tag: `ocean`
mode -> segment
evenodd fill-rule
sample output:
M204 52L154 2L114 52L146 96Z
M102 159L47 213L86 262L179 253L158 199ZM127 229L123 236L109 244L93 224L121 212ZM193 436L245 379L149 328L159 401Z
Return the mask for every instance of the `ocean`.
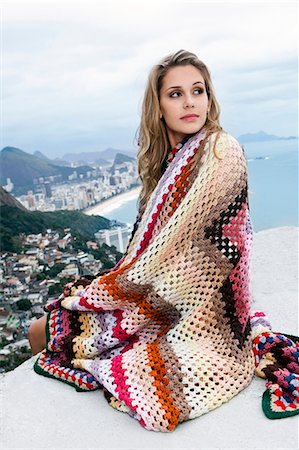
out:
M298 226L298 140L280 140L275 141L248 143L244 144L245 154L247 159L249 195L249 207L254 230L256 232L266 229L284 226ZM133 224L135 221L137 213L137 198L128 201L116 209L103 215L109 219L115 219L122 222Z

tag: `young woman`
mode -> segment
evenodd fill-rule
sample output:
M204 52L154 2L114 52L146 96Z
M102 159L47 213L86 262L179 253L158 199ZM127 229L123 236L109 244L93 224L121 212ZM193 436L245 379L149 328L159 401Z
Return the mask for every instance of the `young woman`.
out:
M277 386L283 390L290 382L277 376L277 367L283 362L275 360L275 343L283 341L289 352L290 366L283 359L284 369L295 367L290 348L294 343L285 336L273 333L263 311L250 315L251 298L249 280L249 270L252 239L252 225L249 212L247 166L244 152L237 140L224 131L219 122L219 109L208 68L195 54L181 50L165 58L152 68L145 91L139 133L138 169L142 182L142 190L139 199L139 213L125 253L113 270L89 278L85 277L67 285L59 298L46 306L47 315L30 326L29 337L33 354L41 352L33 367L37 373L63 381L82 391L102 388L110 405L129 414L148 430L171 431L181 422L205 414L231 399L250 383L254 374L271 379L268 385L268 401L263 403L264 412L270 419L299 413L296 397L288 391L289 405L273 408L273 399L279 396Z
M145 208L148 199L158 182L169 158L173 156L171 150L186 137L193 135L205 126L208 135L216 131L222 130L219 121L220 110L214 92L209 71L203 62L199 61L197 56L182 50L171 57L166 58L159 65L154 67L149 77L148 84L144 97L139 137L138 169L142 184L142 189L139 200L139 212L131 239L132 240L138 222ZM46 315L31 324L28 335L33 355L45 348L46 342L45 326L46 322Z

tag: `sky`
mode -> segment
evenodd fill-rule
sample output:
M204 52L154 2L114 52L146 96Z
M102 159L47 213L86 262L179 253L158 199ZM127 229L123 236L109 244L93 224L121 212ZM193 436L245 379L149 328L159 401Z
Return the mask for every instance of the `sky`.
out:
M236 137L242 134L262 131L280 136L298 135L298 92L297 88L298 64L297 30L298 26L298 6L296 1L186 1L182 0L122 1L115 0L55 1L3 0L1 10L1 101L1 148L11 145L32 154L38 150L50 158L61 157L66 153L104 150L109 147L126 150L137 149L136 134L139 126L143 95L150 68L166 55L184 49L193 52L208 66L221 110L220 121L224 129Z

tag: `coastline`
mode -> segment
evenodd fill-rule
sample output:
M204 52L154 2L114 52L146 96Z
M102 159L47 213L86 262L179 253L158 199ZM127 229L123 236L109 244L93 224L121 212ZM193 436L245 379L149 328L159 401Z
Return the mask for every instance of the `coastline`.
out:
M141 190L141 186L137 186L127 191L117 195L111 197L96 205L89 207L82 211L84 213L88 215L103 215L109 213L114 210L118 208L127 202L133 200L139 196Z

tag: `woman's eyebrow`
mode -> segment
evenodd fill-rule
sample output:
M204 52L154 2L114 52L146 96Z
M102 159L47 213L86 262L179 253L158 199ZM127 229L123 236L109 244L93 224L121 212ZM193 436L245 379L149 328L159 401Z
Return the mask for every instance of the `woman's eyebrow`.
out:
M170 87L166 90L168 91L169 89L176 88L180 88L183 86L174 86ZM193 84L192 86L196 84L200 83L204 85L205 84L200 81L198 81L194 83Z

